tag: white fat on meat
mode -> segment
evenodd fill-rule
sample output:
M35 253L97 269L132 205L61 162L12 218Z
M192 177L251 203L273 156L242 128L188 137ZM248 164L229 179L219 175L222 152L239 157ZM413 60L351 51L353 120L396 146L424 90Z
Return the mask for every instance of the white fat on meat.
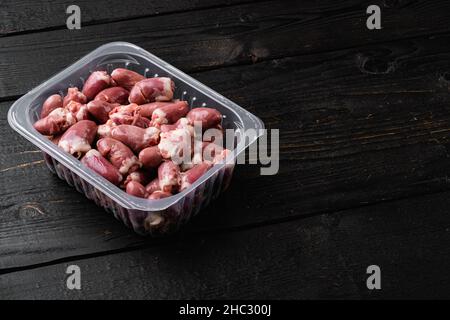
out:
M65 151L71 154L80 153L85 153L91 150L91 146L87 140L78 136L72 136L70 139L66 140L61 140L58 145L60 147Z
M122 174L127 174L130 169L130 168L136 164L140 164L138 158L135 156L128 158L123 161L120 168L119 167L119 172Z
M176 163L181 163L181 161L175 161L178 160L182 160L179 158L188 156L190 161L192 137L188 129L181 128L162 133L161 134L161 140L158 147L163 158L168 159L172 159Z

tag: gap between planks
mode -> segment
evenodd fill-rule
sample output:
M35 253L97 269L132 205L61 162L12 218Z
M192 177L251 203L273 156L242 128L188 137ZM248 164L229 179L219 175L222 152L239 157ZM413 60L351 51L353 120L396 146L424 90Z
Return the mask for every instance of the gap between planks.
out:
M147 14L114 19L115 18L107 19L101 19L94 21L82 23L82 27L86 27L107 24L149 18L155 17L168 16L181 13L186 13L200 11L210 10L214 9L227 8L255 3L271 2L274 0L248 0L237 3L225 4L208 6L196 8L181 10L175 10L161 13ZM61 30L67 29L67 25L59 25L55 26L45 27L38 29L27 30L19 31L15 31L2 35L0 33L0 39L10 37L22 35Z
M191 237L212 236L229 233L245 232L263 227L303 220L329 214L343 214L358 209L368 207L373 207L380 204L386 204L408 199L414 197L420 197L448 192L448 190L433 192L428 192L418 195L414 195L403 197L399 197L394 199L382 200L370 203L365 203L338 210L323 210L308 214L295 215L237 226L225 228L216 228L205 230L194 231L189 233L183 233L175 234L166 238L154 238L152 243L143 243L129 246L117 249L101 251L64 257L35 264L31 264L0 269L0 275L8 274L36 269L69 262L107 256L121 253L138 251L166 245L179 241L180 238L188 236ZM142 241L145 241L145 236Z
M349 46L328 50L319 50L315 52L301 53L289 55L276 55L268 58L262 57L255 62L247 61L243 61L235 63L209 67L202 67L198 69L194 68L185 72L187 74L192 76L196 74L199 74L210 71L218 70L231 67L236 67L254 65L261 63L278 60L281 60L299 57L333 53L349 50L368 47L373 47L386 44L393 43L400 41L408 41L420 39L424 39L437 36L443 36L450 35L450 31L445 32L440 32L429 34L387 40L385 41L380 41L367 44L353 46ZM19 95L5 96L0 97L0 103L5 102L13 102L19 99L23 94ZM413 91L404 91L392 92L395 93L432 93L435 91L427 90L417 90ZM374 91L372 92L366 92L360 94L375 95L383 94L382 92ZM351 93L347 95L352 95Z

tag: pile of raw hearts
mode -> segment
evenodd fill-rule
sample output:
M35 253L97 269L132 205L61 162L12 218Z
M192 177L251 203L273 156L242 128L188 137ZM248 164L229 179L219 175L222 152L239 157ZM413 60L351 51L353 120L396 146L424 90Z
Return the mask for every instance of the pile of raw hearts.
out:
M165 198L186 189L216 163L225 159L229 151L215 142L222 141L223 131L221 126L222 114L214 108L195 108L190 110L187 101L173 100L175 83L168 77L147 78L131 70L117 68L110 75L105 71L95 71L87 79L81 91L75 87L68 88L67 94L63 97L57 94L48 97L42 107L40 119L34 123L34 128L65 151L80 159L82 163L112 183L134 196L151 199ZM205 132L213 130L213 134L209 134L207 139Z

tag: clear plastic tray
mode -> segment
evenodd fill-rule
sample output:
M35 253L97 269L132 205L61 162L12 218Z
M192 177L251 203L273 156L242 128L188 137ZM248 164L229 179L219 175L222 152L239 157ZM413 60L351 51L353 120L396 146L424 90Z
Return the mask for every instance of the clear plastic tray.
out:
M33 123L38 120L43 101L51 94L57 93L64 94L69 86L82 87L85 79L95 70L105 70L109 72L118 67L130 69L149 77L157 75L172 77L176 86L174 97L188 101L191 108L206 106L216 108L224 115L223 127L227 129L231 128L238 132L243 132L248 129L263 129L264 125L261 120L241 107L167 63L139 47L125 42L113 42L101 46L29 92L14 103L8 112L8 122L12 128L42 150L48 168L60 178L100 206L140 234L160 235L175 231L228 187L233 171L236 157L260 136L254 136L251 140L237 137L234 150L230 155L233 164L225 163L217 164L187 189L173 196L157 200L149 200L131 196L85 166L77 159L59 148L44 136L38 133L33 127Z

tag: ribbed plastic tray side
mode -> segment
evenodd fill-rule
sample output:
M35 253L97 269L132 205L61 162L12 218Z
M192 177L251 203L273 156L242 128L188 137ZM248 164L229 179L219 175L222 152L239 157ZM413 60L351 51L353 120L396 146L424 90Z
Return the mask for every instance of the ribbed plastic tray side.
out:
M150 235L154 236L170 234L176 231L223 192L229 186L235 165L227 165L222 168L203 184L188 194L180 201L161 211L146 211L126 208L121 206L85 180L47 154L43 153L45 161L50 171L73 187L87 198L93 201L99 206L103 208L128 227L133 229L137 233L143 235Z

